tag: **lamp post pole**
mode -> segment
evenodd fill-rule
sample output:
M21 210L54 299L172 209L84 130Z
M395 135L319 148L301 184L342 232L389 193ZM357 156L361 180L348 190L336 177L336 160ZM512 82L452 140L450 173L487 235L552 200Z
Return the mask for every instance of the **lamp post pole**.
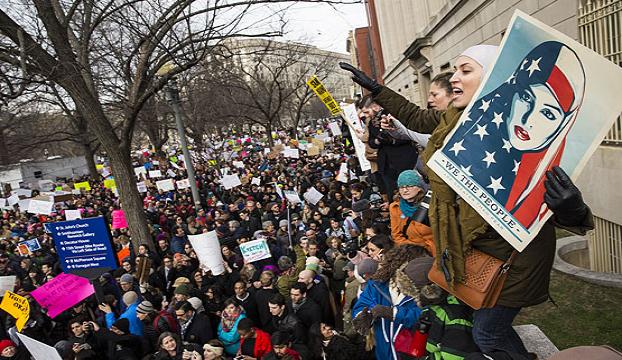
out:
M191 189L193 199L196 210L198 211L201 207L200 197L196 183L196 178L190 153L188 149L184 125L183 124L180 102L179 90L175 79L171 79L165 89L167 98L173 109L175 117L177 130L184 158L184 164L186 168Z

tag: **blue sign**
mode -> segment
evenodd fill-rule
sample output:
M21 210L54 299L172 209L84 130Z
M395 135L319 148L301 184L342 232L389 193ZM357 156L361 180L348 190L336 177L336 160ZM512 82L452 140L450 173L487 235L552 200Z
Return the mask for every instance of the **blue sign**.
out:
M52 235L63 272L67 273L71 273L83 276L87 274L93 277L99 276L101 274L94 274L100 270L103 272L116 269L118 266L113 246L105 219L102 217L95 217L62 222L48 223L47 228Z

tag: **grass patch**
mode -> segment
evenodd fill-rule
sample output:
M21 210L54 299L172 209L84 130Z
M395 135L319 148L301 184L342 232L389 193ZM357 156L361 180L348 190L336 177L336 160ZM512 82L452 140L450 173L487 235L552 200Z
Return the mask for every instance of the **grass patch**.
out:
M557 303L558 307L549 302L523 309L514 322L515 325L534 324L538 326L560 350L575 346L586 345L609 345L619 350L622 349L622 313L620 301L622 297L622 289L605 287L589 283L559 272L553 271L551 275L550 292L552 299Z

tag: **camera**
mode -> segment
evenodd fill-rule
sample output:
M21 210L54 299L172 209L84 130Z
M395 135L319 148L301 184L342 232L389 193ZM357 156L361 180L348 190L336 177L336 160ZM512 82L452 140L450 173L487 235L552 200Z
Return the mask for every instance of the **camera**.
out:
M429 189L420 202L418 207L413 216L413 221L430 226L429 225L429 221L428 212L432 193Z
M354 238L347 242L345 242L340 245L340 249L339 249L341 253L346 255L348 259L352 259L356 256L358 251L367 244L367 240L361 241L360 241L356 238Z

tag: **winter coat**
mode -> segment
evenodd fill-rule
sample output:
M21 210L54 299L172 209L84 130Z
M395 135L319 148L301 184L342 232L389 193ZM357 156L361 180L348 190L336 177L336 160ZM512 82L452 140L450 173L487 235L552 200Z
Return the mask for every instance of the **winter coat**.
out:
M289 297L289 293L292 286L298 281L298 277L299 273L305 269L305 264L306 258L304 252L300 246L294 246L294 250L296 257L295 270L291 275L285 274L281 274L278 279L276 286L280 294L287 298Z
M212 329L211 322L208 316L202 313L195 313L181 339L186 342L202 345L206 343L210 340L214 338Z
M237 331L239 321L244 318L246 318L245 314L242 313L236 320L232 328L227 332L224 331L222 327L222 321L218 326L218 339L224 343L225 347L225 352L229 355L233 356L238 352L240 343L240 337Z
M430 221L436 248L436 259L440 262L440 254L446 249L461 251L462 247L467 244L501 260L507 260L513 251L512 245L505 240L469 205L463 199L458 199L455 192L437 175L428 169L432 194L429 212ZM529 245L521 252L517 254L509 271L497 304L510 307L524 307L538 304L547 301L550 277L556 246L555 226L561 227L579 234L583 234L594 227L592 215L588 208L588 213L582 223L572 227L563 226L555 222L553 217L547 222ZM425 110L410 102L400 95L387 88L383 88L373 99L404 124L408 129L422 133L432 133L422 157L425 164L434 152L442 147L446 136L459 120L462 110L451 107L446 111ZM464 264L459 257L455 257L449 269L454 277L459 278L464 270Z
M253 321L253 324L260 324L258 308L256 301L253 294L247 293L249 295L243 300L241 300L235 296L233 297L237 304L244 308L246 317L247 317Z
M255 328L254 329L256 335L255 339L255 343L252 357L260 360L269 353L272 349L271 343L271 339L269 334L259 329ZM242 349L245 341L247 341L246 337L240 340L240 349Z
M286 307L281 317L275 316L272 317L272 327L275 331L279 331L284 332L290 334L292 343L297 343L302 344L306 343L306 331L303 324L300 320L294 313L289 311Z
M118 318L127 318L129 322L130 328L130 333L134 335L141 336L143 335L143 324L138 318L136 314L136 309L140 301L138 301L128 306L126 310ZM114 322L118 320L113 312L105 314L106 326L109 330L114 323Z
M432 254L434 254L434 242L432 234L432 229L428 226L411 220L406 232L406 238L402 232L409 219L402 212L400 208L400 201L393 201L389 207L390 214L391 236L395 244L396 245L411 244L423 246Z
M375 353L377 359L398 360L398 356L394 346L393 341L402 328L408 329L412 329L419 317L421 311L412 297L406 295L399 303L393 304L388 298L390 294L388 282L380 282L373 280L369 280L367 285L352 310L352 317L355 318L365 307L371 310L374 306L379 305L394 307L394 317L393 321L383 318L376 319L373 324L376 346Z
M293 309L291 310L300 320L305 328L308 329L315 323L320 322L321 319L318 316L321 312L319 305L313 300L307 297L305 301L295 312Z
M354 359L359 357L356 346L351 343L348 339L340 335L336 334L323 349L326 359L335 360L349 360Z

